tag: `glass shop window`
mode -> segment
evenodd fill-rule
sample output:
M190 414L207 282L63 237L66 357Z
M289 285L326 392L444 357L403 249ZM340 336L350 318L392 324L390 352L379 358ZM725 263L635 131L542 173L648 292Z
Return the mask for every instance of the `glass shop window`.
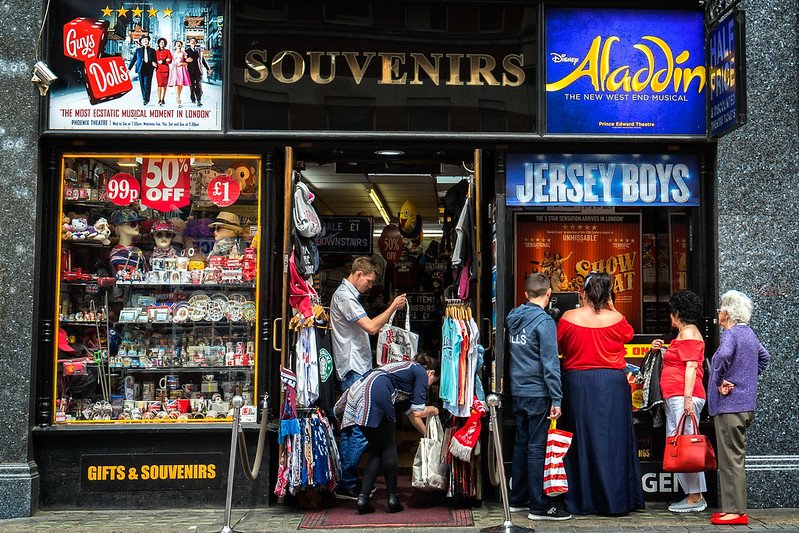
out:
M255 416L257 345L260 172L260 157L248 155L76 154L62 157L56 300L58 335L54 353L54 423L114 422L205 422L232 417L230 401L237 393L245 399L245 415Z

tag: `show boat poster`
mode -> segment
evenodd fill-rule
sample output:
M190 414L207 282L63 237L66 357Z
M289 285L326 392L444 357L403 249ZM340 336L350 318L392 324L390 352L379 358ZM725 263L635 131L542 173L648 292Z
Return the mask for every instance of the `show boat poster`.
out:
M50 88L49 128L55 130L97 130L108 131L131 130L151 131L162 130L220 131L222 125L223 19L224 7L222 1L175 1L155 0L147 3L74 0L54 1L51 22L52 28L48 64L58 78Z
M521 213L515 218L516 250L515 266L517 283L516 292L516 306L524 302L525 278L533 272L543 272L550 277L553 292L577 291L591 271L604 272L611 276L615 298L615 306L627 319L636 332L641 330L642 299L641 280L641 220L639 214L618 214L598 215L570 213L556 214L533 214Z
M705 43L702 11L556 8L547 8L546 15L545 73L546 79L546 124L548 133L565 134L657 135L691 135L704 136L706 132L706 91Z

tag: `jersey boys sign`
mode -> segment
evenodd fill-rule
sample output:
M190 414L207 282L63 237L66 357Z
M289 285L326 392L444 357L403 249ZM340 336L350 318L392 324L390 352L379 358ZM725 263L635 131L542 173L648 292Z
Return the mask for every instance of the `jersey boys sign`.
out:
M545 75L546 81L547 132L569 134L670 135L704 135L706 131L705 110L706 75L704 45L703 15L701 11L551 8L546 13Z
M509 154L507 158L506 185L506 204L512 206L544 205L553 206L644 206L648 205L667 206L699 206L699 169L696 157L688 155L570 154Z

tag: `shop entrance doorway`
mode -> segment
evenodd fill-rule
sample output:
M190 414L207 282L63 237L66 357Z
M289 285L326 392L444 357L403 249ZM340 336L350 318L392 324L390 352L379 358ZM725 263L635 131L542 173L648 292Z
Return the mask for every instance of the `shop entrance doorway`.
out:
M296 330L303 325L295 318L302 306L292 285L303 251L311 255L309 270L301 273L308 285L315 314L326 319L332 295L350 272L351 261L360 256L371 256L379 266L378 276L372 287L359 298L369 317L378 316L399 293L408 295L411 332L418 334L418 351L441 362L442 324L449 304L468 308L476 328L480 324L481 232L481 151L469 148L443 149L409 145L398 149L377 146L320 144L286 149L283 205L283 293L282 322L275 323L275 348L280 351L280 364L297 374L297 388L305 392L297 395L298 417L307 409L330 410L321 396L307 393L308 384L299 383L308 372L319 372L320 384L331 369L320 359L307 366L298 355ZM399 488L407 511L391 517L391 524L436 525L435 513L449 515L451 508L482 499L482 478L479 455L459 466L454 485L448 491L416 493L411 490L411 473L420 435L404 415L405 408L397 406L396 441L400 469ZM319 216L324 232L313 237L313 250L309 251L297 235L295 208L309 199ZM471 221L465 232L468 257L465 267L452 266L458 237L456 227L465 204L471 207ZM468 419L469 405L455 417L445 409L436 384L428 392L428 404L439 407L444 428L458 429ZM378 526L386 496L381 475L373 501L378 510L371 523ZM354 502L344 503L327 512L356 516ZM399 310L394 324L404 327L406 311ZM371 363L376 367L385 362L376 353ZM342 521L325 522L340 528ZM377 338L371 335L373 355ZM368 457L368 449L360 464Z

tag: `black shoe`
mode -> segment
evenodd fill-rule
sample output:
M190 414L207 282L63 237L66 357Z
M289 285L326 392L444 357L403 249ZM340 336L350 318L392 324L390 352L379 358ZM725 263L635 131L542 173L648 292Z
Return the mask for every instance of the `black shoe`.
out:
M395 513L404 511L404 507L399 499L399 495L396 493L392 493L394 494L389 494L388 499L388 509L389 513Z
M340 485L335 487L334 493L334 497L338 499L343 499L356 500L359 494L359 490L356 486L352 488Z
M202 103L198 101L197 104L198 107L202 107Z
M553 506L536 513L530 512L528 515L528 519L533 520L563 521L572 518L572 515Z
M374 513L375 509L370 502L370 497L364 494L358 494L356 502L356 507L358 514L362 515L365 514Z

